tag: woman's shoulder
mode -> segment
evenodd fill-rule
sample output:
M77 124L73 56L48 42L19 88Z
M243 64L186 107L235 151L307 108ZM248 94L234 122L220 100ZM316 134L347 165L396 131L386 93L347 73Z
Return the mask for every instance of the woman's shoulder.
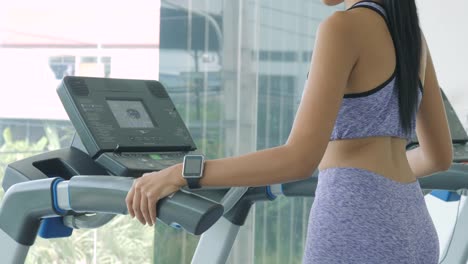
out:
M359 29L360 17L354 13L349 12L345 11L336 11L321 22L318 29L319 30L328 32L332 34L334 32L337 34L344 34L351 37L355 31Z
M351 48L352 44L358 42L359 38L357 36L360 34L356 34L357 26L356 16L345 11L336 11L320 23L317 32L317 38L321 38L332 39L336 40L343 41Z

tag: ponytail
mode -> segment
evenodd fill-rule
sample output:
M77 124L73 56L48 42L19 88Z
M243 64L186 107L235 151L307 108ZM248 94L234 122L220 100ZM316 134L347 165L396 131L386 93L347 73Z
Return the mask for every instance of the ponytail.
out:
M399 91L399 102L400 120L405 133L411 132L411 121L417 109L417 91L419 83L419 75L421 51L421 33L415 0L384 0L382 1L386 11L390 30L393 40L396 52L397 64L396 80Z

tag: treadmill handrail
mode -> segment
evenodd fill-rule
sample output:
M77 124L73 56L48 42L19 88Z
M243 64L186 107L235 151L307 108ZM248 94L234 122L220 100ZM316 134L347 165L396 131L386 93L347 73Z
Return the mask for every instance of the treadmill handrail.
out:
M65 199L69 199L69 208L75 212L93 212L119 214L128 214L125 199L128 192L133 184L134 178L115 176L85 176L81 175L72 177L68 182L66 181L60 184L68 184L68 193L63 192L58 194L58 204ZM179 191L171 195L158 201L157 206L157 218L168 225L178 224L190 233L198 235L204 232L210 227L222 216L224 211L223 206L218 203L195 194Z

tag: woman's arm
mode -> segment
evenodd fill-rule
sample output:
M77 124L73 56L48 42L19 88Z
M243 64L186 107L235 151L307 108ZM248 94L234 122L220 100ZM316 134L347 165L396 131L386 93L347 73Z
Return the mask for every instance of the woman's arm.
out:
M200 182L201 186L260 186L286 182L303 179L312 175L313 171L318 165L316 158L308 158L300 157L299 151L288 145L284 145L277 147L263 150L240 156L206 161L203 176ZM180 164L174 174L180 175L181 169ZM186 184L185 180L180 176L175 176L180 178L180 183L184 185Z
M201 182L201 186L253 186L266 185L303 179L311 175L318 165L325 151L338 114L346 85L350 74L358 58L358 47L353 40L352 26L345 12L337 12L320 24L317 34L315 48L312 57L307 84L287 142L281 146L235 157L207 161ZM131 215L136 216L143 223L154 223L156 215L154 206L147 207L158 200L176 191L186 183L181 174L181 166L177 165L162 171L146 174L137 180L127 196L127 206Z
M413 173L416 178L424 177L440 171L443 171L448 169L448 167L444 167L444 168L437 166L425 157L423 150L421 147L417 147L410 150L406 151L406 157L407 155L408 162Z
M415 177L423 177L439 171L445 171L452 165L453 157L453 149L452 140L444 105L440 87L438 81L429 48L423 34L422 33L423 44L425 48L427 56L424 81L424 91L422 99L416 118L416 131L419 143L419 147L406 152L407 158Z

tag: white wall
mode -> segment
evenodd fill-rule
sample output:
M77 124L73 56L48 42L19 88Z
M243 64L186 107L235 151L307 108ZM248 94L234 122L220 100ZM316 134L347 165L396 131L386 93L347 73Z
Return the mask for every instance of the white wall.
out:
M421 26L426 37L432 55L438 78L440 84L446 93L454 108L464 125L468 130L468 23L468 17L466 13L468 10L468 1L464 0L453 0L449 1L433 0L417 0Z

